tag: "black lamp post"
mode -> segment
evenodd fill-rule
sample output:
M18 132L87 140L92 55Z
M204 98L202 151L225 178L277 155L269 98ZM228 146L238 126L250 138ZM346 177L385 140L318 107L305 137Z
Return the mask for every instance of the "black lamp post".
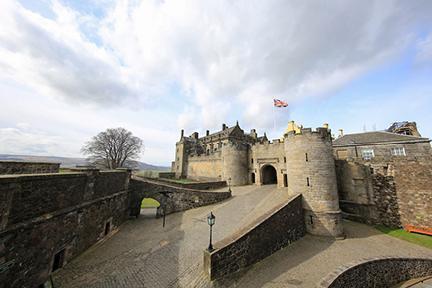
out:
M207 250L210 252L214 250L212 243L212 227L215 223L215 217L212 212L207 216L207 222L210 227L210 236L209 245Z

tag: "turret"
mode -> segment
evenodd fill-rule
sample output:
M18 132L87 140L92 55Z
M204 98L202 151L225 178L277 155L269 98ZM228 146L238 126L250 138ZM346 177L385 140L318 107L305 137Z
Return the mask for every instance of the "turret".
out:
M231 185L244 185L248 184L249 180L248 171L248 147L246 144L229 142L223 146L222 149L223 172L222 179L226 181Z
M309 128L298 131L292 130L285 134L285 143L286 163L288 179L288 187L289 193L301 193L303 196L303 205L305 213L305 220L307 231L312 234L326 236L341 237L343 234L337 189L335 166L332 150L332 142L330 130L326 128L321 127L314 131Z

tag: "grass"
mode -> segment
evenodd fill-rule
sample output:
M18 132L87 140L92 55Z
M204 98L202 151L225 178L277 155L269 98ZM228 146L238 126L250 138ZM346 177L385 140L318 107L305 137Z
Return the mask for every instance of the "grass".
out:
M398 238L415 244L423 246L427 248L432 249L432 236L425 235L416 233L411 233L406 231L402 229L396 229L387 227L382 225L377 225L379 226L375 226L376 229L390 236Z
M184 184L195 183L197 182L189 179L165 179L170 181L172 182Z
M160 206L160 203L154 199L150 198L144 198L142 202L141 203L141 208L156 208Z

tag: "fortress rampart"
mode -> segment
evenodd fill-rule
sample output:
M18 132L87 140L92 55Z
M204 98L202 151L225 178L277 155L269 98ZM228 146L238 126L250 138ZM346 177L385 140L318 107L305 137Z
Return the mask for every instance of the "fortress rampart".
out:
M7 174L33 174L54 173L58 173L60 165L59 163L35 162L10 161L0 161L0 175Z
M63 173L24 175L0 175L0 260L0 283L9 283L9 287L36 287L47 280L52 268L59 268L115 229L126 219L128 212L128 186L130 174L126 171L119 170L105 172L92 169L82 170L72 173Z
M312 234L339 237L343 235L337 188L335 165L333 155L331 135L329 130L325 128L319 128L315 131L309 128L307 129L301 129L300 133L291 132L285 135L285 152L287 156L287 171L289 183L288 188L290 194L301 193L303 196L303 207L305 210L305 221L307 231Z

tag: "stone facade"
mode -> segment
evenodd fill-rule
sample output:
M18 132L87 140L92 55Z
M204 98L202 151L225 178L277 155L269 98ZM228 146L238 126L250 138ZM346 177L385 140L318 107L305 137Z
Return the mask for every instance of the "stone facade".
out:
M114 171L100 172L96 170L87 170L74 173L56 174L21 175L8 175L0 176L0 255L0 287L7 283L8 287L36 287L46 281L53 269L59 268L115 229L126 219L128 212L128 186L130 174L126 171Z
M0 161L0 175L7 174L30 174L53 173L58 173L59 171L60 163L31 162L7 161Z
M325 128L318 128L316 132L309 129L302 129L300 133L291 132L286 135L285 142L285 152L287 156L287 171L289 183L288 188L289 194L300 193L303 195L303 206L305 210L305 220L307 231L312 234L339 237L343 236L343 231L339 206L334 158L332 154L332 143L330 131Z
M206 273L211 280L218 279L239 271L244 268L258 262L263 259L304 236L305 232L305 228L301 195L295 195L290 201L272 209L255 221L229 237L214 244L215 251L204 251L204 268Z
M432 225L432 158L424 156L416 158L392 158L385 162L371 161L376 166L385 167L385 169L371 169L370 161L337 161L338 180L340 204L345 216L351 219L372 224L381 224L392 227L398 227L413 226L421 228L430 229Z
M337 288L350 287L354 288L383 287L392 287L399 283L406 281L410 279L432 276L432 259L422 258L389 258L379 258L362 260L340 268L326 277L318 286L321 288Z

